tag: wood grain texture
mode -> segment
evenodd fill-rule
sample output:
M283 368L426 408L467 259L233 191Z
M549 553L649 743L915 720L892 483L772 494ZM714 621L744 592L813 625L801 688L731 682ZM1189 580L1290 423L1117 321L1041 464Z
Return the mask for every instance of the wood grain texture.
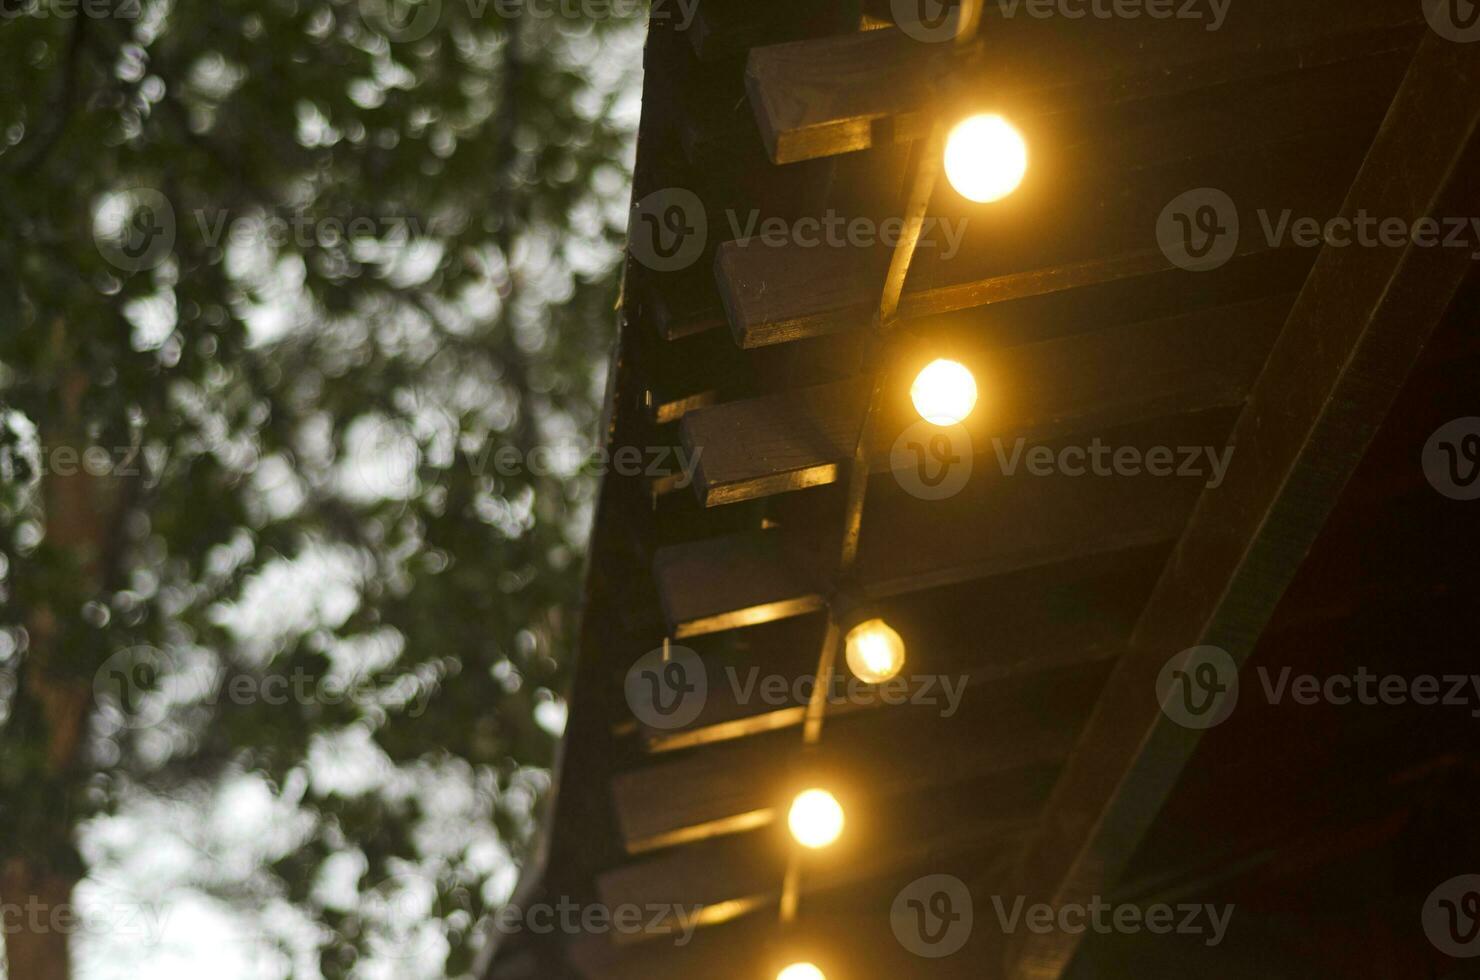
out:
M1274 296L1195 313L998 350L952 353L973 370L986 397L964 425L977 452L988 452L994 439L1009 442L1019 437L1051 438L1079 428L1117 425L1151 417L1242 404L1283 322L1293 296ZM686 448L699 459L695 489L705 506L716 506L835 482L840 466L851 457L868 391L866 380L855 380L701 408L686 415L680 428ZM890 451L899 435L918 418L897 398L876 428L870 455L875 472L891 468ZM910 378L900 372L896 387L906 389Z
M630 853L640 853L774 824L799 789L818 784L833 786L846 811L861 813L865 800L911 792L1039 765L1055 765L1067 756L1084 714L1093 703L1109 667L1101 662L1005 681L967 692L952 709L935 685L918 689L940 703L909 704L830 721L829 736L814 751L805 750L800 740L785 733L704 748L619 775L612 784L623 839ZM872 773L868 781L859 782L859 772ZM739 826L737 817L758 815Z
M1423 348L1473 264L1466 249L1424 248L1412 243L1402 247L1326 248L1296 304L1234 434L1238 451L1223 487L1202 497L1171 559L1056 791L1020 874L1020 893L1060 907L1113 887L1197 745L1200 732L1170 722L1157 703L1156 678L1169 657L1195 645L1217 645L1244 663ZM1341 211L1349 218L1364 212L1403 219L1410 228L1422 217L1475 213L1480 200L1480 47L1449 42L1435 36L1425 41ZM1012 978L1058 979L1071 961L1080 937L1057 932L1019 938L1007 964Z
M1243 225L1234 255L1247 256L1275 249L1295 252L1288 241L1270 240L1260 216L1272 223L1287 209L1298 215L1332 216L1340 204L1344 182L1354 173L1376 128L1381 106L1370 106L1371 116L1355 126L1319 129L1224 155L1183 160L1128 174L1066 164L1032 175L1017 195L997 207L959 216L963 236L953 252L943 231L916 255L899 311L908 320L1149 275L1177 268L1157 244L1156 230L1163 211L1176 196L1196 188L1218 188L1236 204ZM865 242L813 245L755 238L721 244L715 254L715 276L734 339L744 349L861 329L868 324L881 287L888 247ZM933 214L951 217L938 203Z
M1216 30L1185 20L992 18L983 24L981 68L972 81L976 91L990 94L990 105L1011 110L1015 118L1166 95L1364 56L1397 34L1422 24L1422 10L1381 0L1351 0L1337 16L1329 6L1283 0L1248 0L1230 7L1227 21ZM867 149L881 140L908 141L925 133L939 111L958 112L970 107L951 104L938 87L950 63L943 45L919 42L897 28L757 48L751 51L745 77L756 120L773 162L780 164Z
M1207 476L1158 477L1145 472L1126 476L1029 475L1019 464L1007 470L995 449L979 473L975 469L957 495L941 500L919 499L886 478L874 478L856 573L865 592L876 599L1174 539ZM670 546L657 551L653 568L671 636L679 638L773 621L823 608L826 583L818 568L827 538L827 529L805 526L746 533ZM1165 418L1120 432L1102 434L1109 445L1133 447L1143 454L1154 447L1224 446L1230 412L1215 410L1194 415ZM1088 439L1036 443L1055 455L1066 443L1082 446ZM1004 456L1012 456L1016 447L1004 447Z

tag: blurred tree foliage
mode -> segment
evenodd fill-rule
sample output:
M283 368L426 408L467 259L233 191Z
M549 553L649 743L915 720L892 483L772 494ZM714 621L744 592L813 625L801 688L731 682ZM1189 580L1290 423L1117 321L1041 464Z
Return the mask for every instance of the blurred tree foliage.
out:
M494 465L542 447L592 440L614 320L642 25L628 20L538 16L475 0L0 0L0 729L0 899L68 894L87 871L78 853L78 826L140 794L184 795L233 773L254 773L305 817L287 849L238 901L289 900L317 923L318 969L325 977L358 976L386 935L371 910L394 907L409 875L436 885L431 905L448 976L467 974L494 891L476 834L430 833L425 791L433 776L462 787L511 853L527 838L554 749L594 481L569 467ZM65 977L65 936L7 935L13 978ZM354 738L373 745L380 776L358 782L323 778L313 754ZM326 868L352 854L356 901L327 899ZM254 697L270 676L353 697Z

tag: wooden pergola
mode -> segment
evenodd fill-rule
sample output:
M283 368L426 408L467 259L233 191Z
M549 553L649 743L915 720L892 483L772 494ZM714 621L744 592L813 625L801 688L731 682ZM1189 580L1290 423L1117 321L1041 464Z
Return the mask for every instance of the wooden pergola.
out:
M817 963L827 977L1442 977L1457 965L1425 936L1422 908L1436 885L1480 868L1478 722L1464 706L1296 704L1265 691L1271 675L1471 675L1480 623L1480 503L1441 493L1424 470L1425 448L1445 423L1480 413L1479 249L1403 241L1323 247L1271 232L1281 217L1394 219L1406 229L1480 215L1480 44L1444 36L1421 0L1234 0L1219 25L1182 18L1030 16L1015 4L988 3L967 39L941 43L935 22L897 21L915 3L701 0L691 24L660 3L651 19L633 222L673 232L672 248L635 247L627 266L606 446L680 449L698 463L691 486L673 470L606 478L599 501L575 690L553 806L515 902L694 910L692 941L676 943L671 918L638 930L498 934L485 974L492 978L765 978L793 959ZM942 350L977 374L982 399L949 448L966 446L972 475L949 495L922 491L924 451L903 452L914 370ZM981 206L928 179L944 128L979 104L1014 120L1032 151L1032 167L1012 198ZM888 620L909 647L905 677L962 683L958 703L892 703L877 689L832 704L793 681L845 674L837 639L859 609ZM1234 906L1226 936L1003 928L998 904L1052 907L1200 903ZM898 898L929 875L955 878L972 896L971 935L950 956L922 956L899 938ZM1182 651L1215 646L1241 671L1239 703L1222 723L1200 728L1165 707L1168 664ZM1203 448L1227 470L1011 473L1002 456L1020 445L1084 454L1095 444L1147 461L1157 449ZM1206 201L1209 188L1234 204L1242 229L1225 259L1196 267L1158 236L1177 200ZM703 708L676 727L634 708L628 677L639 658L703 663ZM909 227L912 213L965 229L958 248L812 241L829 217ZM804 853L787 834L787 808L799 787L822 783L843 803L847 828L832 848ZM771 241L737 237L771 218L783 231ZM781 694L736 686L754 673Z

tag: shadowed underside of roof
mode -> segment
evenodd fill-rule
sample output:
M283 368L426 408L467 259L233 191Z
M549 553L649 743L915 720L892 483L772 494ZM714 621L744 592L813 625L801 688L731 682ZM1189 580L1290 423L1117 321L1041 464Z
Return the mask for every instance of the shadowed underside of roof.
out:
M1416 0L1240 0L1219 21L1011 15L989 3L966 83L923 23L894 21L906 4L700 0L692 22L656 3L650 29L632 232L606 443L661 463L606 477L597 515L571 720L543 841L515 903L601 910L578 926L500 931L488 977L767 978L803 954L835 977L1445 977L1456 967L1423 918L1443 882L1480 870L1473 817L1480 757L1469 707L1284 694L1290 677L1469 677L1480 623L1480 506L1432 471L1448 432L1459 486L1464 432L1442 427L1480 412L1475 248L1426 247L1411 230L1480 213L1480 46L1447 38ZM926 211L946 238L920 245L903 286L884 399L858 457L868 474L857 562L841 584L834 564L869 381L871 333L890 249L845 233L899 215L923 138L979 100L1017 123L1033 153L1027 180L1002 204L972 205L941 182ZM883 617L907 639L909 698L867 691L829 706L820 742L805 746L806 685L842 597ZM984 395L952 449L970 474L953 493L935 493L911 451L910 377L936 351L972 366ZM1027 928L1011 908L1090 908L1097 904L1233 909L1224 931ZM1237 707L1218 725L1191 724L1161 698L1174 655L1215 646L1236 666ZM792 854L784 813L798 785L818 777L835 787L849 817L843 839L802 863L790 924L778 921ZM705 669L703 704L680 726L633 707L628 671L668 639ZM947 875L971 897L968 934L950 956L903 937L898 900L927 875ZM1206 206L1240 226L1219 262L1191 263L1165 237L1180 207L1193 224ZM1401 240L1323 246L1298 228L1365 216L1402 222Z

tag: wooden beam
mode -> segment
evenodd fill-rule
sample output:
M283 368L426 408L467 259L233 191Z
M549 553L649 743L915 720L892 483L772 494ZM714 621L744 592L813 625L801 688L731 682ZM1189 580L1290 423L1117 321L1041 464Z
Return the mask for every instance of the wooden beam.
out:
M1255 255L1279 247L1265 235L1258 213L1326 216L1336 214L1344 183L1356 170L1376 128L1382 104L1368 104L1370 118L1354 126L1315 127L1297 136L1210 157L1179 161L1132 173L1102 170L1093 159L1031 175L1017 195L997 206L954 217L963 233L954 253L937 231L938 246L918 253L901 301L900 316L913 319L1175 270L1176 266L1158 246L1155 230L1165 206L1184 191L1201 187L1221 188L1238 207L1243 226L1234 256ZM714 270L735 342L746 349L857 329L868 323L880 287L887 250L882 246L769 242L762 238L726 242L716 250ZM938 201L931 213L952 218L947 202ZM1284 251L1299 252L1285 241Z
M1105 107L1147 97L1162 98L1178 93L1361 57L1390 43L1394 34L1410 36L1422 23L1422 11L1386 0L1352 0L1340 5L1279 0L1249 0L1229 7L1227 21L1217 31L1183 20L1040 19L1026 16L990 20L983 25L983 69L975 85L1018 119L1076 109ZM759 127L773 162L782 164L867 149L882 142L909 141L927 132L936 112L964 109L944 102L936 87L949 63L942 45L919 42L901 30L889 29L752 49L745 79Z
M1041 822L1039 834L1021 867L1019 894L1060 907L1103 892L1117 880L1198 742L1198 731L1172 723L1159 708L1155 681L1162 666L1181 650L1206 643L1224 648L1240 663L1247 657L1430 335L1471 266L1469 249L1424 248L1412 243L1403 248L1351 247L1323 251L1233 435L1238 448L1224 486L1203 496L1161 579ZM1426 39L1341 211L1349 218L1364 213L1403 220L1410 229L1423 217L1475 214L1480 201L1480 47L1433 38ZM1021 937L1008 962L1013 978L1059 978L1072 959L1080 937L1059 933Z
M721 334L713 331L666 342L655 342L649 384L644 395L650 419L658 426L675 422L694 409L718 403L746 392L754 383L751 363Z
M729 686L710 691L710 704L706 705L705 714L691 726L674 731L664 731L638 726L638 731L644 734L646 748L653 753L667 753L772 733L801 726L806 704L795 700L788 689L781 707L744 701ZM961 672L964 683L973 691L984 685L1012 681L1035 675L1110 662L1122 649L1109 628L1097 625L1062 631L1050 642L1041 637L1033 638L1038 648L1014 659L976 666ZM891 706L885 695L870 690L855 700L831 699L827 715L831 719L863 711L877 711ZM710 677L719 677L726 667L706 662ZM746 678L751 672L729 667L736 677Z
M952 351L972 369L988 398L965 424L976 453L990 453L995 439L1008 444L1019 438L1051 439L1074 430L1118 425L1148 418L1243 404L1294 298L1282 295L1243 302L1216 309L994 351ZM866 378L702 408L685 416L681 428L684 444L698 463L695 491L707 507L834 483L842 466L850 460L870 385ZM890 469L891 450L899 435L918 419L901 396L887 406L870 453L875 472ZM910 364L897 372L900 393L907 389Z
M866 882L929 858L939 859L968 850L995 849L1024 841L1057 773L1056 766L1037 765L975 778L976 773L963 773L952 788L936 788L926 809L893 787L871 786L867 797L853 797L848 836L826 854L813 855L803 884L809 895ZM598 885L603 904L649 907L677 905L700 906L695 918L700 926L720 925L778 901L787 848L784 827L773 827L680 848L610 871L600 877Z
M1119 654L1165 558L1165 548L1148 548L1040 568L994 581L988 590L975 583L880 602L876 610L901 633L910 651L911 673L965 675L971 688L1108 660ZM711 682L703 709L692 724L675 730L637 726L645 748L651 753L665 753L760 735L800 725L805 702L791 690L777 703L742 698L743 680L756 673L792 679L810 676L817 666L810 653L820 641L822 624L813 617L791 620L695 641ZM828 707L829 717L885 707L876 696L863 702L835 698Z
M957 691L962 674L926 675L935 680L914 685L912 703L837 719L829 728L837 734L810 751L794 736L784 733L708 747L620 774L613 781L613 799L627 852L637 854L771 825L803 783L819 778L835 786L847 809L849 796L861 806L869 798L946 785L1040 764L1057 765L1070 752L1077 730L1110 668L1102 662L988 683L952 699L939 681L946 677Z
M1064 202L1063 184L1074 182L1076 172L1117 173L1122 184L1147 167L1190 158L1244 153L1248 146L1281 140L1348 121L1375 129L1417 45L1416 31L1411 40L1405 35L1391 38L1387 49L1356 60L1283 73L1248 84L1232 85L1124 106L1112 111L1064 111L1023 124L1034 147L1034 166L1029 178L1053 187L1052 202ZM711 254L708 265L664 276L662 286L647 301L663 336L676 337L726 324L725 312L714 289ZM848 215L865 214L878 203L878 188L895 184L889 160L904 146L883 152L827 160L835 192L789 202L802 210L793 214L769 208L763 214L793 218L829 207ZM737 166L749 128L730 124L713 137L724 145L716 154L723 157L678 182L686 187L701 174L727 173ZM710 205L710 236L715 242L731 236L731 222L721 207ZM962 214L974 221L986 217L980 208L970 208ZM949 196L937 203L958 206Z
M742 55L754 47L847 29L849 25L844 20L846 10L825 0L802 0L792 3L755 2L751 0L703 0L698 6L689 35L696 55L701 61L712 62ZM679 4L673 8L677 14Z
M959 494L944 500L916 499L886 477L874 477L856 574L866 594L876 599L1174 540L1208 474L1161 477L1142 472L1134 476L1031 476L1019 467L1009 476L991 468L998 465L995 452L985 472L971 476ZM654 557L654 573L671 636L681 638L763 623L822 609L826 584L818 561L825 533L814 526L789 526L659 548ZM1224 447L1231 412L1217 411L1159 420L1126 430L1100 434L1106 445L1134 447L1143 453L1155 447ZM1044 444L1056 453L1062 444L1089 444L1086 438Z

